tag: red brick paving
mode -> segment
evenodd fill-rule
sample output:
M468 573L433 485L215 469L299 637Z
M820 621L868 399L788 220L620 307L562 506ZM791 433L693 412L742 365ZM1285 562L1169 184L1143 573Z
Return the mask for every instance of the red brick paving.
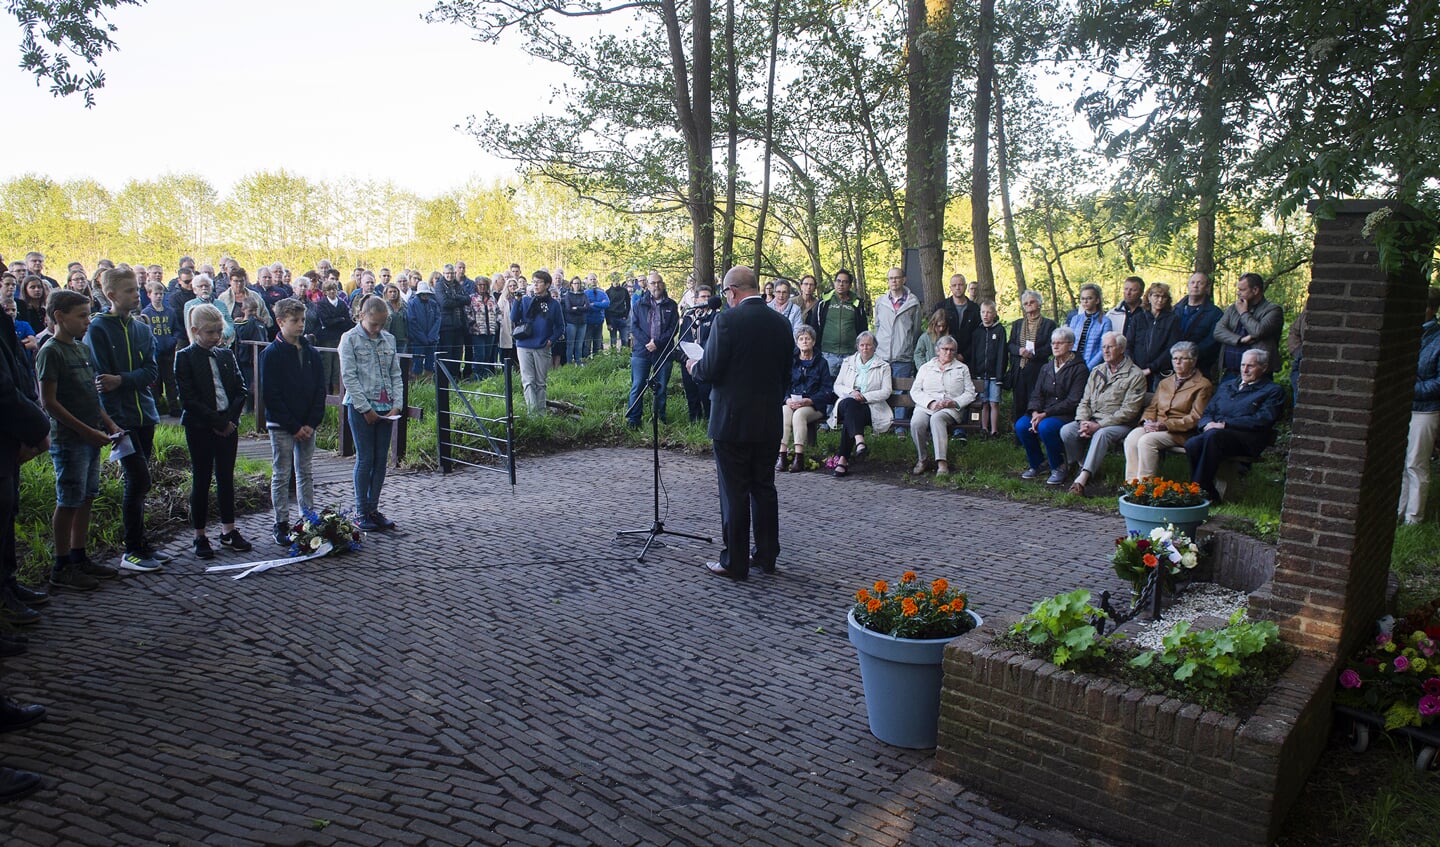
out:
M890 485L856 474L842 481L818 474L781 475L782 572L736 585L701 572L718 547L676 539L637 564L638 543L615 543L613 531L650 525L650 455L644 450L606 449L524 460L515 492L491 473L409 474L388 480L382 507L405 534L372 537L363 551L234 581L183 554L162 574L127 577L91 595L59 595L33 632L30 654L7 662L4 684L14 697L47 704L51 718L33 730L0 737L0 761L46 774L44 790L0 810L6 844L517 845L1102 845L1097 838L1010 817L973 792L929 772L931 753L888 748L869 735L854 653L843 620L853 590L909 568L965 587L982 616L1021 611L1039 597L1077 586L1120 588L1105 563L1119 519ZM666 524L674 530L719 535L713 466L707 459L665 454ZM259 558L273 554L266 514L241 520ZM349 506L348 484L323 484L321 501Z

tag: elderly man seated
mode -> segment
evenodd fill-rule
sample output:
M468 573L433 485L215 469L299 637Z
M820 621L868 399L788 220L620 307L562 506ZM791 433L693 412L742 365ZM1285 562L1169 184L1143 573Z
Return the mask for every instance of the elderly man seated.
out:
M1199 420L1214 393L1214 386L1197 368L1198 348L1193 342L1183 341L1172 345L1169 351L1173 374L1160 379L1152 400L1142 415L1141 424L1126 437L1124 446L1126 458L1125 480L1129 481L1155 476L1165 451L1183 445L1188 438L1196 434Z
M1144 372L1125 356L1126 338L1122 333L1111 331L1103 333L1101 340L1102 359L1089 373L1085 389L1073 419L1059 430L1068 464L1055 469L1047 480L1048 485L1063 485L1068 465L1083 461L1080 471L1070 487L1070 493L1084 495L1086 486L1095 474L1109 449L1123 441L1139 417L1148 385Z
M950 428L962 421L966 410L976 395L968 366L958 359L958 343L953 336L943 335L936 342L936 355L920 367L909 392L915 408L911 434L917 450L917 463L913 472L921 475L927 470L926 439L932 440L938 475L948 473L947 454Z
M1273 438L1275 426L1283 414L1286 392L1269 377L1270 356L1266 350L1255 348L1243 352L1239 378L1222 382L1198 422L1200 433L1184 442L1191 469L1191 481L1198 483L1215 504L1221 500L1215 484L1216 473L1224 460L1235 457L1257 458Z

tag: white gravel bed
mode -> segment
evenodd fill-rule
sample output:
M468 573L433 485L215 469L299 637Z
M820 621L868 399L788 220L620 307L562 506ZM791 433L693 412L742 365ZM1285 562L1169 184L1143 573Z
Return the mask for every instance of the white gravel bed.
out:
M1162 640L1179 621L1193 622L1202 617L1212 617L1227 620L1236 610L1247 607L1248 597L1246 593L1229 589L1210 583L1203 583L1187 589L1173 605L1163 611L1161 621L1140 621L1139 631L1131 640L1132 644L1142 649L1157 650L1163 648Z

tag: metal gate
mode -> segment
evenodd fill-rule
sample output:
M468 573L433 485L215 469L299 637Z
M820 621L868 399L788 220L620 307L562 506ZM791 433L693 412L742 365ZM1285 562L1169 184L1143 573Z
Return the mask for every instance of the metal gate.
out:
M478 383L456 378L464 363L457 359L445 359L437 356L435 374L438 465L442 473L447 473L457 465L506 474L512 487L516 485L514 446L513 370L504 362L488 363L469 363L473 367L503 374L503 393L481 391ZM503 414L484 414L498 406L503 407Z

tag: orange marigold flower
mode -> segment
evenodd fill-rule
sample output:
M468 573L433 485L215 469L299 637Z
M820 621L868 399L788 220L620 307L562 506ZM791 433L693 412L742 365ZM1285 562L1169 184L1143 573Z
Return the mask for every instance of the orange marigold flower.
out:
M873 586L873 590L877 593L884 594L888 589L888 584L884 581L876 581Z
M1191 482L1188 487L1189 493L1194 494L1199 494L1201 489L1198 483Z
M943 604L938 607L937 611L947 614L951 612L951 608L949 604Z
M964 611L966 603L966 599L963 597L957 597L950 603L953 612L959 612Z
M906 571L902 576L902 583L907 583L915 581L917 577L916 573L912 571Z
M870 597L869 593L864 589L860 589L855 596L856 601L860 603L865 603L869 601Z
M867 611L870 613L875 613L879 611L883 604L878 598L871 598L867 604Z
M939 595L943 594L948 589L949 585L947 580L943 578L938 578L932 582L931 586L934 594Z
M903 616L908 617L915 616L919 610L917 605L912 598L906 598L901 603Z
M1143 558L1144 565L1149 568L1153 568L1157 566L1158 560L1156 556L1147 553Z
M1136 487L1133 496L1138 497L1142 497L1146 496L1146 488L1143 484Z

